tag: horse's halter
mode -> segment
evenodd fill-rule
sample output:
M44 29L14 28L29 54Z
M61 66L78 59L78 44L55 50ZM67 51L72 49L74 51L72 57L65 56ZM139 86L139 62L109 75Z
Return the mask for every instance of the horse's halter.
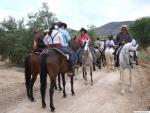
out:
M130 52L135 52L137 50L132 50L131 47L133 45L131 45L128 50L124 55L124 58L127 54L129 57L130 63L132 59L130 55ZM131 65L126 62L126 64L130 66ZM122 47L122 49L123 49L123 48Z
M89 40L85 40L83 41L84 43L83 48L84 46L83 51L84 49L83 54L86 55L87 55L89 50Z

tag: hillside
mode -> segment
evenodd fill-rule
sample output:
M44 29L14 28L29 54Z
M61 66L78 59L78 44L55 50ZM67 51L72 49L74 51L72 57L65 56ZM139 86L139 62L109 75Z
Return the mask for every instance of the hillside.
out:
M130 25L134 23L134 21L124 21L122 22L111 22L104 25L100 27L96 28L96 32L97 34L105 36L110 35L114 35L118 33L121 25L126 24L126 25Z

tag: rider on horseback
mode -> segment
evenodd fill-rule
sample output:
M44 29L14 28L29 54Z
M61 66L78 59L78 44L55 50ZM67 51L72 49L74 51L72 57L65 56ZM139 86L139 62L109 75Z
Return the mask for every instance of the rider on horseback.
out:
M118 67L119 65L119 53L122 48L124 44L132 41L132 37L129 33L127 27L127 25L122 25L121 27L121 31L118 35L117 33L116 41L116 45L118 46L115 51L115 56L116 54L115 59L115 66Z
M49 33L45 36L44 41L45 44L51 47L54 47L60 50L65 54L68 54L69 56L69 58L68 58L71 63L71 70L73 70L76 63L77 62L76 57L74 52L69 46L70 41L71 39L68 32L65 30L67 27L68 26L64 23L60 23L60 21L58 24L54 24L51 28Z
M87 33L86 35L87 30L83 28L81 28L80 31L80 35L76 40L76 41L79 45L81 47L77 50L78 60L78 64L79 62L81 66L82 63L81 58L83 50L83 48L85 44L85 43L88 39L90 44L92 42L90 37ZM93 57L93 63L96 64L96 53L93 47L90 47L91 52Z
M97 50L101 45L100 44L100 38L98 37L96 41L94 42L94 46Z
M113 48L115 47L115 43L114 42L112 34L111 36L109 36L107 41L106 42L106 47Z
M59 32L62 34L63 38L63 43L64 43L62 48L61 49L64 53L69 55L69 58L72 65L72 68L73 70L76 65L77 63L77 57L75 52L69 47L71 42L71 38L68 31L65 29L67 29L67 25L68 24L59 22Z

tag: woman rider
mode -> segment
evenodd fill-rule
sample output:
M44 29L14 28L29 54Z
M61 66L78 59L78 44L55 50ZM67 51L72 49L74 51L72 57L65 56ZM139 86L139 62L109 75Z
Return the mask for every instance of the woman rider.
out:
M115 66L118 67L119 65L119 53L122 48L124 44L132 41L132 37L129 33L127 27L127 25L122 25L121 28L121 32L117 34L116 40L116 44L114 44L118 46L116 50L115 51L115 56L116 54L115 61Z

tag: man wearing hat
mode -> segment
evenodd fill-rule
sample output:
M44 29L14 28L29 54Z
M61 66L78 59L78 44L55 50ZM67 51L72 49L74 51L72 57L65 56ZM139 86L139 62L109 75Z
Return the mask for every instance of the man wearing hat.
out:
M83 40L89 40L89 43L91 43L91 39L89 35L85 33L88 31L87 30L83 28L80 29L80 34L78 38L77 37L76 41L79 45L80 47L77 51L78 59L78 63L80 63L80 66L82 64L81 59L82 50L84 50L82 48L84 44ZM96 64L96 53L94 49L95 48L90 47L91 52L93 57L93 63Z
M121 28L121 32L117 34L116 40L115 44L116 43L115 45L119 46L116 48L115 55L116 53L115 58L115 66L118 67L119 65L119 53L122 48L124 44L132 41L132 37L129 33L128 30L127 25L122 25Z
M72 65L72 69L74 69L75 66L76 68L77 60L77 55L76 54L70 47L71 38L68 31L67 30L67 24L62 22L58 22L59 27L59 31L62 35L63 39L63 47L61 48L63 52L69 55L69 59L70 59Z

